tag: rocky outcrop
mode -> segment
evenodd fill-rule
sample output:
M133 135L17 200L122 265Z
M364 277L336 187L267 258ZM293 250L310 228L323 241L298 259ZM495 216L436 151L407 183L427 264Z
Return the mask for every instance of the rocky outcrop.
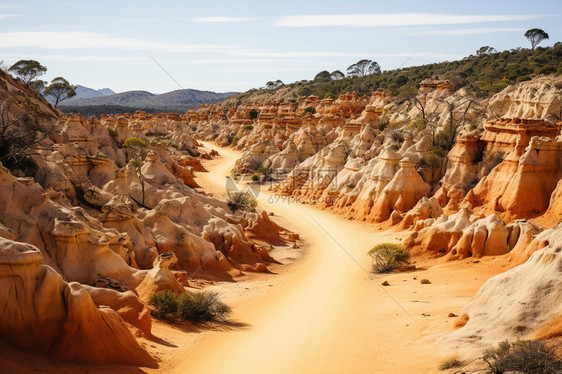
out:
M416 171L413 163L407 159L400 161L400 168L389 183L384 188L379 196L376 200L372 209L369 215L375 222L380 222L388 219L393 211L400 213L405 213L414 207L421 198L427 196L432 188L420 178L422 177Z
M159 292L168 290L180 294L185 291L182 285L178 281L170 269L172 267L179 261L173 252L165 252L157 257L154 262L153 267L146 275L142 283L137 287L136 291L143 302L147 304L150 300L150 296Z
M545 248L535 251L525 263L506 272L490 278L477 293L474 300L463 309L460 319L467 322L461 329L450 334L445 338L451 343L456 345L468 343L489 344L504 340L530 339L545 336L536 336L540 331L562 315L562 308L559 301L562 296L562 283L561 226L559 225L544 234L549 236L551 240ZM558 326L558 331L549 330L552 337L562 333Z
M493 111L496 117L515 118L542 118L551 121L557 120L553 115L559 115L560 106L559 99L559 88L562 81L561 77L547 76L539 76L534 79L510 86L503 90L499 93L492 97L489 104Z
M141 365L153 364L155 362L146 351L140 347L133 336L125 326L119 314L106 307L97 307L86 289L77 282L67 283L51 268L42 264L43 257L38 248L31 245L0 238L0 280L0 306L3 311L0 321L0 336L8 342L17 346L44 352L57 359L86 363L105 363L111 362Z
M485 126L487 131L482 139L487 142L484 161L492 162L490 174L484 176L469 194L464 199L474 207L482 207L483 212L499 212L508 219L537 216L547 210L551 195L562 175L562 166L560 162L562 149L562 143L557 142L553 139L559 131L557 127L542 121L521 121L516 119L511 122L492 122ZM492 160L493 157L502 162L498 164ZM537 179L542 182L536 184Z

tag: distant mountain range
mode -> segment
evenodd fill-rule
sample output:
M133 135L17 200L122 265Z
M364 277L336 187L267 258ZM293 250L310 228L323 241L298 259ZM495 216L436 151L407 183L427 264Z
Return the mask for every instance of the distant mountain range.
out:
M218 93L209 91L202 91L191 89L187 89L177 90L161 94L155 94L145 91L129 91L115 94L109 89L95 90L84 87L80 86L80 94L77 89L77 96L59 103L59 108L64 111L73 110L80 112L89 107L116 107L125 108L130 111L151 109L160 111L179 112L184 112L194 106L198 106L202 104L218 102L237 94L237 92ZM82 94L88 94L92 96L86 97ZM106 96L105 92L112 93Z
M98 90L79 85L77 85L76 94L72 99L66 100L68 101L82 99L86 99L111 95L115 94L115 92L108 88L103 88ZM46 96L47 101L54 105L54 101L55 102L54 98L50 96ZM67 101L64 101L58 105L62 105Z
M94 89L79 85L77 85L76 94L72 99L84 99L112 95L116 93L112 90L108 88L104 88L96 90Z

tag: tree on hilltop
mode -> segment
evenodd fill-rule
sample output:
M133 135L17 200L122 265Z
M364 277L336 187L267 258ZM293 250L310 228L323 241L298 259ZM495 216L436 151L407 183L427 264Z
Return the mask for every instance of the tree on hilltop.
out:
M284 85L283 81L279 80L275 81L268 81L266 84L265 88L269 90L277 89L278 88Z
M475 51L478 56L488 54L497 53L497 51L495 48L488 46L482 46L479 50Z
M317 82L328 82L332 80L331 75L328 71L324 70L319 73L314 77L314 81Z
M373 74L381 74L381 69L379 64L375 61L370 60L366 59L363 59L354 64L350 65L347 69L347 75L351 77L361 77Z
M330 74L331 79L334 80L339 80L345 78L345 76L340 70L336 70L331 73Z
M534 28L526 31L524 35L529 41L531 43L532 49L533 51L537 45L541 42L546 39L549 39L549 36L544 30L536 28Z
M47 95L52 96L55 100L54 106L57 107L58 103L62 101L72 97L76 95L75 89L76 91L77 86L72 85L65 79L61 77L57 77L52 80L50 85L45 88L44 95L47 96Z
M12 72L26 83L29 83L45 73L48 69L35 60L19 60L8 69L8 71Z

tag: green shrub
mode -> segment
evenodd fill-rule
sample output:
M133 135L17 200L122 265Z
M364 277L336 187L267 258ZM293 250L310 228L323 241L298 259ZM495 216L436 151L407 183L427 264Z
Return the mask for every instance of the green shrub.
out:
M390 272L403 265L406 264L410 256L409 252L405 251L399 244L383 243L372 248L368 253L372 257L374 271L380 273Z
M260 174L257 172L253 174L251 178L253 180L251 181L258 182L260 179Z
M404 123L401 121L393 121L388 123L384 126L384 130L388 130L386 131L398 129L404 126Z
M448 153L443 148L439 146L434 146L436 147L432 147L424 152L421 159L417 162L417 167L421 169L428 169L432 171L432 172L441 168L446 157Z
M250 131L254 129L254 127L250 125L247 125L243 127L243 130Z
M404 137L401 131L397 130L392 130L389 135L392 139L395 142L400 144L404 142Z
M208 291L196 292L191 293L185 292L179 295L168 290L159 292L150 296L150 302L154 307L156 312L159 317L168 317L181 319L195 323L206 322L226 322L228 316L231 312L231 308L227 305L221 302L217 293Z
M126 139L122 146L125 148L133 148L137 147L141 148L145 148L147 147L147 143L143 140L135 137L131 137L131 138Z
M194 323L207 322L225 322L227 317L231 311L230 307L220 301L217 293L208 291L204 291L199 293L184 293L179 296L178 316L183 319Z
M408 125L408 128L415 129L417 133L418 132L419 132L426 128L427 124L427 120L420 118L412 122Z
M271 176L274 170L272 168L264 167L260 167L257 169L257 173L261 174L263 176L262 179L264 181L268 181L272 180L272 176Z
M557 68L551 65L546 65L539 69L539 74L550 74L555 73L557 72Z
M178 311L178 295L171 291L167 290L156 293L150 296L150 304L153 305L158 316L162 317L171 316L175 316Z
M304 114L306 115L308 113L314 114L316 113L316 109L313 107L309 106L304 109Z
M512 343L506 340L499 343L497 348L491 348L486 350L483 358L491 370L495 374L502 374L509 371L520 372L530 374L550 374L559 373L562 369L562 362L560 357L556 352L558 346L554 346L548 347L546 343L540 340L534 341L522 340Z
M439 369L442 370L447 370L453 368L462 366L462 362L455 356L454 356L444 360L439 366Z
M237 210L243 210L251 212L255 212L257 205L257 201L251 192L248 191L244 192L237 192L229 193L227 204L233 213Z

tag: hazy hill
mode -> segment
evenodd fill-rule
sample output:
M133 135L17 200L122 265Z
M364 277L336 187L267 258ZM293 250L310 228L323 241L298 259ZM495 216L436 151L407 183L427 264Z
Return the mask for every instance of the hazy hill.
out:
M116 93L108 88L103 88L98 90L87 87L81 85L77 85L76 95L70 99L66 100L58 105L72 105L71 103L77 100L81 99L85 99L97 97L102 97L108 95L112 95ZM46 96L47 101L54 105L54 101L55 102L54 98L50 96Z
M108 88L98 89L98 90L86 87L81 85L77 85L76 94L76 96L69 100L68 101L80 99L85 98L101 97L103 96L115 94L115 92Z
M130 112L141 110L154 109L165 112L184 112L194 106L198 106L202 104L218 102L236 94L235 92L219 93L208 91L202 91L191 89L185 89L168 92L163 94L155 94L145 91L129 91L111 95L68 100L58 104L62 111L75 111L79 113L90 113L96 109L91 107L112 107L119 106Z
M97 92L102 93L102 94L107 96L108 95L112 95L116 93L112 90L108 88L103 88L101 89L96 90Z

